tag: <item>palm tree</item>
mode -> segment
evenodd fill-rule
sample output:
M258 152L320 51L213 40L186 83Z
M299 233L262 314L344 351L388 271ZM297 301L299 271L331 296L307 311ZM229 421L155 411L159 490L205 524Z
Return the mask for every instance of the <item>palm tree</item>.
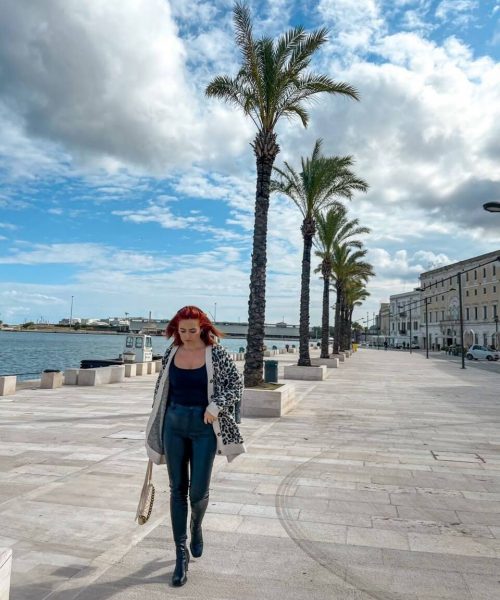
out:
M354 191L367 191L368 185L363 180L356 178L349 168L353 162L351 156L339 157L324 157L321 153L322 140L318 139L315 144L311 158L301 158L301 170L298 174L286 161L283 169L275 167L274 171L279 174L280 179L271 181L271 191L277 191L287 196L294 202L301 212L303 217L301 228L303 239L303 251L301 281L299 341L299 366L311 366L309 351L309 319L311 252L313 241L316 231L316 220L321 211L334 205L341 206L335 198L339 197L351 199Z
M350 347L352 336L352 317L353 311L356 306L361 306L364 300L366 300L370 295L365 286L365 281L364 276L360 278L356 278L348 282L345 291L345 295L346 315L345 313L346 322L344 330L343 347L344 348Z
M271 173L274 162L279 150L275 129L280 118L299 118L305 128L308 123L309 117L305 104L319 93L339 94L358 100L358 92L347 83L335 82L326 75L311 73L308 69L312 56L327 41L327 31L324 27L307 34L301 26L290 29L276 40L268 37L254 38L250 12L246 3L238 1L234 6L233 17L235 28L235 41L241 52L242 64L235 78L225 75L215 77L206 88L206 96L218 98L243 110L244 114L250 117L258 130L252 145L256 160L257 180L256 185L255 218L250 286L247 348L244 373L246 386L256 386L262 382L267 252L267 230Z
M334 247L332 255L332 272L335 284L336 297L335 312L334 343L333 351L335 354L339 352L344 341L345 335L344 331L345 329L344 313L345 307L345 291L349 281L355 278L361 278L365 280L374 275L373 269L371 265L362 259L366 256L367 250L363 249L352 250L348 244L344 243Z
M321 272L323 280L322 325L321 358L328 358L329 354L329 303L330 281L332 273L332 253L335 246L345 243L349 246L361 248L363 243L352 239L353 236L370 233L370 228L359 226L359 219L348 220L346 207L341 204L317 216L317 227L316 246L318 250L314 253L321 261L315 272Z

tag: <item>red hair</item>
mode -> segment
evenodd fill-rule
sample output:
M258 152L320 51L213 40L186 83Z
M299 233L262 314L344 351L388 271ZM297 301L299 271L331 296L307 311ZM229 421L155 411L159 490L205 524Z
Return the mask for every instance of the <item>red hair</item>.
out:
M178 346L182 344L182 342L178 330L179 322L182 320L198 320L200 325L201 333L200 337L206 345L212 345L216 343L215 337L224 337L224 334L215 327L206 314L202 310L195 306L185 306L179 310L173 318L169 322L165 332L167 338L174 337L174 344Z

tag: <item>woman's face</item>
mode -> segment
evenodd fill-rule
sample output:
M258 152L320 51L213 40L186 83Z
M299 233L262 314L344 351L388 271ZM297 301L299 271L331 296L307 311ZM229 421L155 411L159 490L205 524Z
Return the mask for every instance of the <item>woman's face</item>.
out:
M199 344L201 332L199 320L195 319L184 319L179 321L178 329L179 335L183 344L191 345L195 345Z

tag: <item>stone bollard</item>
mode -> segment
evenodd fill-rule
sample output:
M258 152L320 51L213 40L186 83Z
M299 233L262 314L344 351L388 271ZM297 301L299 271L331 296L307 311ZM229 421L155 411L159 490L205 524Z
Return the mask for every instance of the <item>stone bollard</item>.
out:
M78 383L78 377L80 370L78 369L68 369L64 371L64 385L77 385Z
M10 586L11 573L12 561L12 548L0 548L0 600L9 600Z
M125 369L125 377L132 377L136 376L136 364L134 363L129 363L124 365Z
M78 376L78 386L93 386L105 384L110 383L111 371L111 367L99 367L101 368L89 369L81 369Z
M150 361L144 364L146 364L146 373L149 374L149 375L154 373L156 369L156 367L153 362Z
M160 359L155 361L154 360L155 368L155 372L158 373L161 371L162 365L162 360Z
M146 363L136 363L136 372L137 376L147 375L147 367Z
M115 365L109 367L110 371L109 383L122 383L125 379L125 365Z
M12 395L16 393L17 378L14 374L14 376L4 376L0 377L0 396Z
M54 371L52 372L43 372L42 375L40 388L44 389L54 389L63 386L63 373L60 371Z

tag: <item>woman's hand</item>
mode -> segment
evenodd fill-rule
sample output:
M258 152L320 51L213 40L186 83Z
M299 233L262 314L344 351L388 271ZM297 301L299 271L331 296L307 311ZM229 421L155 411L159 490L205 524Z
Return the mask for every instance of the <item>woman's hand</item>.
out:
M217 421L217 417L213 416L210 412L206 411L205 410L204 417L204 423L207 424L212 424L216 419Z

